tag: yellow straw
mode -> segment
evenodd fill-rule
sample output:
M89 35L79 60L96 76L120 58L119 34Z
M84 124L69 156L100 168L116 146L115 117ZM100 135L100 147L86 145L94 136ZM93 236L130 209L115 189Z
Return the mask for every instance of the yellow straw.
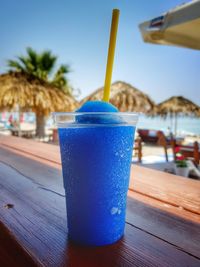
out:
M118 26L119 15L120 11L117 9L113 9L112 18L111 29L110 34L110 38L109 45L107 62L106 73L104 86L104 90L103 101L108 102L109 102L110 93L110 89L111 83L113 66L115 49L116 43L117 32Z

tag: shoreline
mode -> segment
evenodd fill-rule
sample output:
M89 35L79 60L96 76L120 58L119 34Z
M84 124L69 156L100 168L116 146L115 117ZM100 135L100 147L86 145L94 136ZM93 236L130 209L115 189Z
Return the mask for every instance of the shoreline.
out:
M191 133L182 135L177 134L177 137L183 137L184 139L183 144L188 143L192 143L196 141L199 143L200 143L200 133L199 135L194 133ZM21 126L22 124L21 130L24 131L31 131L29 130L35 131L35 125L31 123L22 123ZM1 129L0 127L0 135L11 135L11 131L8 129ZM46 127L46 132L50 133L50 130L51 132L53 128L51 127ZM157 131L157 129L153 129L153 128L150 129L146 128L142 128L142 127L139 129L144 129L153 130ZM137 129L139 128L138 126ZM164 133L166 134L165 131ZM166 136L168 136L167 134Z

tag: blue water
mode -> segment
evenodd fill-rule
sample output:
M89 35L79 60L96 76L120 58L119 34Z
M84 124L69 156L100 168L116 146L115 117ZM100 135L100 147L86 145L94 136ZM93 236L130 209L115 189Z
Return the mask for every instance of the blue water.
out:
M109 127L99 126L95 127L71 128L63 128L59 129L59 133L64 182L64 186L66 191L68 226L69 237L74 241L82 244L93 245L104 245L113 243L119 239L124 234L126 204L126 200L130 173L130 165L131 161L134 131L134 127L130 126L119 126Z
M160 129L167 133L169 132L169 131L168 127L172 128L172 132L174 128L174 121L172 127L171 126L171 122L169 118L165 120L158 117L152 118L141 115L139 118L138 127L138 128L153 129L158 130ZM187 117L182 117L178 119L178 134L181 135L200 135L200 119ZM31 113L25 113L24 117L26 122L34 123L35 121L35 117L34 113L29 112ZM53 120L51 115L47 120L46 122L49 127L52 127L53 123ZM18 114L13 112L15 120L16 119L18 119ZM6 119L8 119L11 113L6 113ZM1 119L1 113L0 115L0 121Z
M169 132L169 128L173 130L171 131L174 132L174 120L172 125L171 122L170 118L164 119L162 119L158 117L152 118L141 115L139 118L138 124L138 128L153 129L158 130L162 130L167 133ZM180 135L200 135L200 119L196 118L186 117L179 117L177 121L177 133Z

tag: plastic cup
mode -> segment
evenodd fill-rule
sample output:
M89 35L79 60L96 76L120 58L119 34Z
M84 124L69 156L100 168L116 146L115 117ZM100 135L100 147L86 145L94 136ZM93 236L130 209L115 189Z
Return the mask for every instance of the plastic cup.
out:
M79 244L97 246L112 244L118 240L123 236L125 224L126 206L127 193L129 184L130 170L135 129L138 117L136 113L103 113L88 113L54 113L54 117L58 128L62 165L63 178L66 195L66 199L68 230L68 234L70 239Z

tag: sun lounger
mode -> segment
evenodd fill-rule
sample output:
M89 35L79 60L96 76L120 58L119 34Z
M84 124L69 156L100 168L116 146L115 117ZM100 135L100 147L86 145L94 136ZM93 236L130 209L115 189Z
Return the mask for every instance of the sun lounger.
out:
M167 149L171 147L170 141L171 143L171 138L166 137L162 131L157 130L139 129L138 128L138 133L142 141L143 142L147 144L151 144L158 145L163 147L166 160L167 162L168 160L168 156Z

